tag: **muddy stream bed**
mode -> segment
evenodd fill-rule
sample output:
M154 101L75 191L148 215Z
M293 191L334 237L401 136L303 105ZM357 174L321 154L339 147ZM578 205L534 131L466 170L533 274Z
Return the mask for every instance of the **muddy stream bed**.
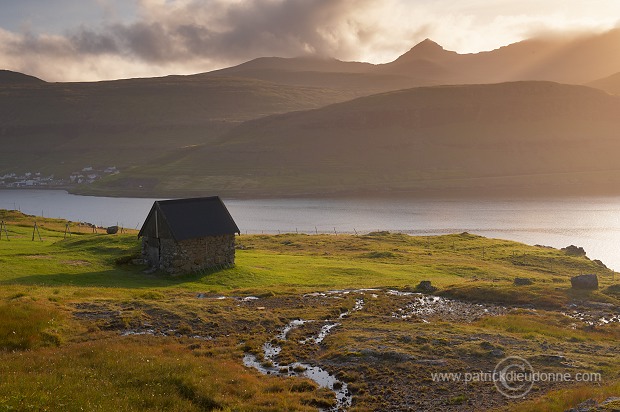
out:
M340 310L341 314L318 318L283 318L284 326L274 326L270 336L261 345L258 352L246 352L243 356L243 364L265 375L306 378L333 392L335 407L320 409L324 411L345 411L354 404L354 386L339 374L339 369L332 364L323 362L314 357L291 358L288 349L302 347L316 353L328 348L324 341L332 334L337 334L338 330L355 324L355 316L368 316L372 314L375 301L391 302L379 315L405 322L433 323L438 322L471 323L484 317L503 315L520 308L455 300L432 295L386 289L361 289L356 290L337 290L287 297L230 297L201 294L194 295L197 300L226 301L234 302L233 306L249 307L260 310L297 307L301 312L292 311L293 316L305 313L304 308L320 305ZM253 322L248 319L236 319L231 323L207 316L203 318L180 311L173 311L157 304L134 301L125 303L95 302L75 304L75 317L97 323L102 330L114 330L124 336L139 335L188 337L205 341L211 341L221 336L233 336L240 329L252 334ZM603 325L620 321L619 309L608 304L580 302L563 308L562 314L573 319L576 325ZM440 357L431 359L421 358L413 361L423 367L433 364L441 365L446 362ZM141 314L133 321L127 321L128 314ZM375 356L375 352L362 350L362 355ZM463 341L472 337L454 338ZM282 350L286 345L287 350L285 357Z

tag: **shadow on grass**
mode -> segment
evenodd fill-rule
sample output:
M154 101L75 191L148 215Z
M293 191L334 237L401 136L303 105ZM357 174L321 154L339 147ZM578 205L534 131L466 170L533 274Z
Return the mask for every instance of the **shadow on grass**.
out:
M124 267L120 267L116 269L81 273L64 273L33 275L24 276L0 281L0 285L28 285L57 287L62 286L91 287L120 288L136 289L147 288L168 287L200 282L211 276L233 270L232 268L216 269L177 276L172 276L162 273L146 274L136 270L132 270Z

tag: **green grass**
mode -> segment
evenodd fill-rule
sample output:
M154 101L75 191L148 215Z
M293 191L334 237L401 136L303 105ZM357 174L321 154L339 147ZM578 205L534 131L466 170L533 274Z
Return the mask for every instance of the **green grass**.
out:
M598 273L603 287L611 285L611 272L586 258L567 256L558 250L529 246L509 241L489 239L468 234L422 237L381 233L362 236L340 235L309 235L241 236L236 241L245 248L237 251L236 266L229 269L201 274L189 274L172 278L161 274L144 275L144 267L117 263L130 261L132 257L139 257L140 245L135 233L123 235L77 233L65 239L63 222L50 219L39 222L43 241L32 241L32 222L26 217L12 217L17 222L9 227L10 242L0 241L0 263L3 267L0 284L7 286L60 287L92 288L99 291L138 289L153 289L210 290L216 292L243 290L285 292L335 288L388 287L413 287L422 280L431 280L444 294L461 298L521 303L539 299L541 304L557 305L576 297L570 289L569 276L581 273ZM590 298L615 301L617 295L613 288L591 294ZM535 281L533 286L517 287L512 285L515 277L526 277Z
M56 345L60 343L60 339L55 330L61 322L60 315L57 311L19 301L23 294L17 294L12 296L10 301L5 303L0 304L0 337L0 351L11 351L32 349L40 346L51 345Z
M244 351L259 353L261 345L292 318L333 319L356 303L353 294L312 306L300 302L301 293L336 289L391 288L412 291L421 280L430 280L441 295L464 300L536 307L537 311L522 310L469 323L407 321L390 316L408 300L387 296L366 299L365 310L351 314L319 347L284 345L282 359L305 359L365 366L340 366L338 370L355 389L359 410L390 408L383 400L399 391L391 362L403 355L419 359L445 359L448 366L463 371L493 368L497 360L494 349L538 360L560 351L587 370L604 370L608 387L617 381L618 369L608 356L620 334L617 324L594 328L575 327L574 321L559 314L565 303L595 301L619 305L618 285L612 282L611 272L584 257L567 256L562 251L466 234L418 237L380 232L363 235L255 235L239 237L235 268L173 277L162 274L144 274L144 266L124 263L139 255L140 245L135 233L113 235L78 233L64 239L64 220L40 219L42 241L32 241L32 218L13 212L0 212L0 218L9 222L9 241L0 240L0 374L9 378L0 380L0 409L32 410L90 409L99 404L106 410L309 410L332 401L329 391L313 389L299 391L299 380L265 377L242 367L241 356ZM155 319L161 320L167 327L183 331L186 337L118 337L118 329L138 327ZM398 361L398 372L410 384L429 392L428 376L433 367ZM584 272L599 274L601 289L593 292L574 292L570 287L570 276ZM231 296L252 295L263 297L252 307L231 300L196 299L197 292ZM561 396L545 390L527 405L575 404L557 401ZM474 401L476 396L460 391L445 394L447 406ZM189 338L197 329L217 338L198 342ZM570 399L581 399L583 390L571 387L562 389ZM513 286L515 276L534 280L531 286ZM78 320L73 315L80 309L96 317ZM120 325L110 327L109 322L118 314ZM304 337L299 331L291 331L291 340ZM307 325L318 333L320 321ZM269 307L270 302L286 302L280 307Z
M213 359L187 350L186 346L171 339L147 339L118 338L81 343L61 348L45 349L35 352L10 354L3 356L0 371L3 377L0 381L0 410L95 410L110 411L115 410L132 411L155 410L178 411L232 410L238 411L314 410L304 404L313 400L315 385L310 385L311 393L301 393L294 390L297 380L285 380L273 378L262 378L245 372L239 360L226 355ZM224 347L215 350L224 354Z
M539 313L535 315L524 313L526 314L511 314L503 316L483 318L476 324L486 329L496 330L505 333L524 335L531 337L548 338L552 338L564 340L569 340L573 342L582 342L590 340L616 340L618 337L618 331L614 329L606 333L602 331L586 331L578 329L572 329L570 325L575 322L568 318L563 316L544 315Z

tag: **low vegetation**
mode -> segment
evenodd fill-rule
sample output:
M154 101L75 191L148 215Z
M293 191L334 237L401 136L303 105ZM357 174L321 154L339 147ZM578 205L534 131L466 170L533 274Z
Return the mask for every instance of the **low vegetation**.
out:
M418 237L382 232L359 235L255 235L238 237L237 266L225 270L171 277L160 274L146 274L138 261L140 245L135 233L108 235L72 225L72 236L65 236L65 220L38 219L41 237L32 240L34 218L14 212L1 211L0 218L8 223L9 240L0 240L0 376L0 408L7 410L147 410L314 410L334 404L334 393L300 377L265 376L243 364L243 354L255 354L262 363L262 344L269 341L283 348L277 359L281 367L297 362L321 366L347 385L354 398L351 410L401 410L415 407L426 410L538 410L563 411L590 397L601 401L617 392L620 371L615 358L620 329L616 323L590 325L578 316L612 318L620 304L618 284L612 271L584 256L567 254L559 250L485 238L465 233L442 236ZM490 383L433 382L432 372L492 370L497 362L509 354L526 358L539 370L584 371L602 373L601 385L540 384L525 399L509 400L501 396ZM429 279L446 309L425 312L416 307L416 285ZM583 273L597 273L601 287L593 292L572 291L569 277ZM291 330L285 339L277 338L278 331L295 318L310 321ZM310 344L326 324L337 323L319 344ZM514 278L528 278L532 285L515 286Z

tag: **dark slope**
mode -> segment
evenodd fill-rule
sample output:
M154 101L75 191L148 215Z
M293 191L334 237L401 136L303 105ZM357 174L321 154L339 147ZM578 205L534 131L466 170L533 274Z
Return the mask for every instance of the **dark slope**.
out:
M516 193L525 194L620 192L620 185L610 186L609 181L620 183L620 169L616 156L620 149L620 99L591 88L544 82L518 82L505 84L419 88L371 96L315 110L272 116L244 123L227 134L220 144L186 153L163 166L158 164L135 171L135 175L156 177L161 181L151 189L169 193L185 193L197 188L225 194L245 196L407 191L444 194ZM120 182L107 182L110 189Z
M36 77L17 72L12 71L8 70L0 70L0 86L16 85L41 84L46 82Z
M184 146L209 142L240 122L272 114L319 107L332 103L350 99L353 95L341 91L281 85L250 79L211 77L196 75L86 83L52 83L0 86L0 138L5 156L0 161L0 172L35 171L60 174L78 170L87 165L115 165L123 168L166 153L171 150Z

